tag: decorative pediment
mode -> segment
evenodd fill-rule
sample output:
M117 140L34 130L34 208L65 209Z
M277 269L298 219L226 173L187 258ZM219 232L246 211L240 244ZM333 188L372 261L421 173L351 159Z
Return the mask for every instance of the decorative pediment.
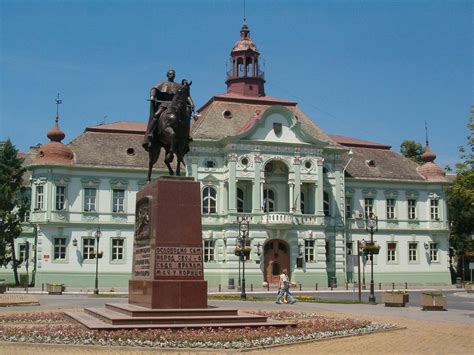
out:
M430 200L431 199L436 200L440 199L440 197L439 192L430 192L428 196Z
M98 188L99 184L100 184L100 180L99 178L91 177L83 177L85 178L81 178L81 182L83 186L83 187L92 188Z
M110 185L112 189L126 189L128 185L128 180L124 179L116 178L110 180Z
M58 175L54 175L53 178L53 182L58 186L66 186L70 182L70 178L66 176Z
M406 198L409 199L417 199L419 196L419 191L417 190L406 190L405 193Z
M362 189L362 193L365 198L375 198L375 197L377 194L377 190L375 189L366 188L368 189Z
M354 196L355 192L355 189L351 188L346 188L345 191L345 195L349 197L352 196Z
M41 176L37 176L32 179L32 183L35 185L44 185L46 184L48 180L47 177Z
M385 190L384 193L385 197L390 199L394 199L398 197L398 190Z
M215 175L209 174L207 175L201 179L201 181L203 185L212 185L219 182L219 180L214 176Z

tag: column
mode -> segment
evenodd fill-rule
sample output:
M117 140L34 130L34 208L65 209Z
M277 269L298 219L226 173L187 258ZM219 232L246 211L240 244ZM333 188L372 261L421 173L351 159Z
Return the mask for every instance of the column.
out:
M318 178L316 187L315 204L315 214L318 216L324 216L324 206L323 202L324 198L323 191L324 193L324 188L323 167L324 160L325 159L321 158L317 160L317 168Z
M301 187L300 170L300 166L301 162L299 157L296 157L294 161L294 195L293 204L295 200L296 202L296 206L292 206L295 208L295 213L297 214L301 214Z
M229 213L235 213L237 212L236 203L236 165L237 155L232 153L228 155L228 167L229 171L228 190L228 207Z
M288 183L289 187L289 212L293 212L294 210L294 183L292 182L290 182Z
M255 165L255 174L254 178L252 182L253 186L252 197L252 213L261 213L261 204L263 200L263 182L260 177L261 173L261 162L262 160L260 155L256 154L254 159Z

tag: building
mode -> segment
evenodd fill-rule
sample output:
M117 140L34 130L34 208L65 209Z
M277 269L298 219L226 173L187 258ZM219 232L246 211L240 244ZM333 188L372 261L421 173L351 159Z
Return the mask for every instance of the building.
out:
M248 26L244 23L231 53L231 68L226 77L227 92L213 97L198 110L199 114L190 131L194 139L187 157L187 174L201 183L203 239L205 274L210 286L231 285L238 282L241 263L235 252L239 246L239 216L250 219L249 237L244 248L251 248L246 265L246 284L276 283L283 268L288 268L293 280L310 287L355 281L357 242L368 241L365 219L372 212L378 217L378 230L374 238L380 246L380 253L369 260L362 258L361 269L373 262L376 282L404 282L420 284L450 284L448 258L448 228L445 190L449 182L442 169L434 163L436 157L427 144L422 166L391 150L389 146L347 137L326 135L294 102L266 95L264 74L260 67L260 53L251 38ZM135 194L145 183L148 154L140 147L146 123L122 122L85 128L85 132L66 146L56 118L55 127L48 134L51 142L39 147L31 164L32 202L31 222L37 227L36 257L37 283L58 282L75 287L92 288L95 276L95 251L103 252L99 264L101 287L125 287L131 274L135 202ZM161 160L154 176L167 173ZM100 225L101 235L97 249L95 233Z

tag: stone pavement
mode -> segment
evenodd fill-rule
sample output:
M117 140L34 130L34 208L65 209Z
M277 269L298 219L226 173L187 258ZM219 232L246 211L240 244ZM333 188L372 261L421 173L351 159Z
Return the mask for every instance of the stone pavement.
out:
M332 317L365 319L380 322L396 323L404 329L347 338L343 338L248 351L253 354L281 354L291 352L303 354L383 354L472 354L474 349L474 311L450 310L443 312L422 312L419 307L394 308L386 307L382 304L375 305L359 304L319 304L298 302L294 305L277 305L273 302L225 301L217 301L211 300L210 304L215 306L237 308L242 311L259 309L266 310L282 309L306 312L312 312ZM42 345L0 343L0 354L126 354L145 354L152 353L187 354L203 353L210 354L226 354L232 351L167 350L157 349L114 347ZM1 311L16 313L12 307ZM41 306L36 309L41 310Z
M4 307L22 305L39 305L39 302L37 297L31 294L21 294L8 293L4 294L0 294L0 307Z

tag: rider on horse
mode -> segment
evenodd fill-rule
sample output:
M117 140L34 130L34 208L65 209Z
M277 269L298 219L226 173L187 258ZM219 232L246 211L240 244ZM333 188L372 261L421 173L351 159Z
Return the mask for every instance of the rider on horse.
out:
M175 70L171 69L167 73L168 80L158 82L157 85L152 88L150 94L150 110L149 119L143 145L145 150L149 151L155 134L157 135L161 132L155 130L159 130L159 126L158 124L161 114L169 107L174 96L181 86L174 82L175 74ZM188 99L189 110L189 117L194 108L194 104L190 95Z

